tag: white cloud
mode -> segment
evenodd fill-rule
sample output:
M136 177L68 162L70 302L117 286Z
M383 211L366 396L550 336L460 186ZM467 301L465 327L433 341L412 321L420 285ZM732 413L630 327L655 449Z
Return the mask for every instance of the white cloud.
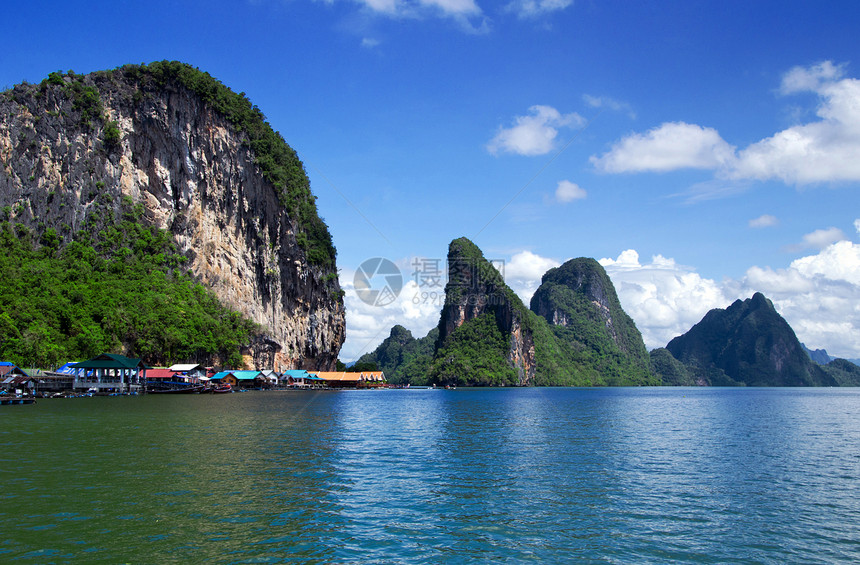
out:
M616 111L625 113L632 119L636 119L636 115L632 108L628 103L615 100L609 97L601 96L594 96L586 94L583 95L583 99L588 106L595 108L603 109L607 108Z
M780 88L780 92L785 95L802 92L819 90L823 84L835 81L841 79L844 73L844 69L845 65L835 65L830 61L825 61L807 68L798 66L791 69L784 76Z
M626 250L616 259L600 259L615 286L624 309L634 320L649 348L665 346L673 337L686 332L712 308L726 308L736 299L750 298L756 291L765 294L794 330L800 340L814 348L826 348L831 355L855 358L860 355L860 244L842 240L827 245L817 253L796 259L786 268L774 269L769 267L751 266L741 280L728 279L718 282L701 277L691 269L676 265L674 261L658 255L652 258L650 264L640 264L636 250Z
M591 161L598 170L611 173L624 173L650 171L663 172L685 168L713 169L723 166L734 158L734 149L720 137L716 130L682 122L664 123L664 124L643 134L632 134L613 145L609 152L600 157L591 157Z
M466 16L478 15L481 14L481 10L473 0L419 0L420 5L438 8L443 13L447 15Z
M521 18L535 18L550 13L565 9L573 4L573 0L516 0L507 5L508 10L515 12Z
M774 215L765 214L756 218L749 220L748 225L753 228L761 228L772 227L778 225L779 221Z
M621 253L617 259L605 258L599 260L612 280L623 308L633 319L641 333L648 348L664 347L672 338L686 332L711 309L726 306L729 302L722 288L712 280L703 278L691 269L677 265L673 259L655 255L648 264L640 264L638 251L630 249Z
M438 17L449 18L460 24L464 30L471 32L488 32L488 22L475 0L352 0L372 13L388 17L400 19L425 19L431 17Z
M728 307L734 300L748 298L759 291L771 299L777 310L792 327L800 340L814 348L826 348L831 355L860 358L860 260L860 245L842 240L827 246L818 253L797 259L784 269L751 266L741 280L727 279L719 283L702 277L689 268L678 266L673 260L657 255L647 264L640 264L636 250L626 250L616 259L600 259L616 288L623 308L634 320L648 348L663 347L674 337L687 331L711 309Z
M803 236L803 244L800 248L809 248L822 249L833 243L846 239L845 235L840 229L833 227L816 230Z
M587 192L576 184L567 180L563 180L558 183L555 193L556 201L563 203L567 203L575 200L587 198Z
M598 170L611 173L664 172L687 168L710 169L723 178L733 180L777 180L793 185L860 180L860 89L860 80L843 77L845 66L826 61L807 68L795 67L784 75L780 89L782 95L810 92L818 95L820 101L815 111L818 120L788 128L738 151L723 139L715 129L679 122L665 123L645 133L634 133L616 142L608 152L599 157L593 155L590 160Z
M362 47L369 48L374 48L380 45L380 41L376 39L372 38L363 38L361 44Z
M396 300L384 306L373 306L361 300L355 289L354 281L355 271L343 269L339 276L341 287L345 291L344 298L346 313L347 338L338 357L345 362L355 360L365 353L373 351L389 334L392 327L398 323L411 331L416 338L424 337L430 330L438 324L439 315L444 298L444 278L433 284L421 286L411 276L413 272L412 261L404 259L396 262L403 276L403 287ZM444 260L440 267L445 270Z
M529 108L529 115L516 117L512 126L508 128L500 127L496 135L487 145L487 150L493 155L504 152L530 156L541 155L551 152L555 147L555 141L558 135L558 128L565 127L577 127L584 124L583 118L576 113L562 114L553 107L542 105L536 105Z
M827 246L816 254L796 259L785 269L750 267L742 284L748 294L758 290L772 300L777 310L793 328L799 339L812 348L826 348L830 355L849 357L860 357L860 342L857 337L860 333L860 245L842 240Z
M791 263L790 269L811 280L817 277L822 277L828 280L846 282L852 285L860 286L860 246L849 241L843 240L827 246L818 254L797 259Z
M401 0L358 0L358 2L373 11L385 14L392 15L396 14L400 10L402 10L405 5Z
M686 204L689 204L725 198L742 193L749 189L748 183L744 182L730 181L719 179L710 180L696 183L690 186L685 190L670 196L683 197Z
M540 256L529 251L525 250L512 255L511 259L504 264L504 277L506 284L516 292L527 307L533 294L540 284L542 277L549 269L559 266L560 262L554 259Z

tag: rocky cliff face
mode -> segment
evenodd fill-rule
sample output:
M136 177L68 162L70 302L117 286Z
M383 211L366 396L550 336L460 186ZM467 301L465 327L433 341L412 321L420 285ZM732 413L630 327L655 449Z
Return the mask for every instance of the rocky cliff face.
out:
M621 307L614 286L602 266L592 258L576 258L545 273L540 286L532 297L530 305L531 310L547 321L561 346L571 351L572 356L584 357L583 361L598 367L599 378L607 384L625 380L630 384L652 384L651 362L640 333L632 320Z
M592 258L571 259L561 266L550 270L542 278L542 283L533 296L530 305L530 309L553 325L573 329L587 344L596 327L603 327L596 339L606 338L619 352L633 357L645 366L648 355L639 331L630 317L623 311L612 283L602 266Z
M21 85L0 95L0 207L7 218L40 231L52 226L66 241L81 229L98 229L99 215L107 208L118 212L123 198L144 205L146 221L172 232L192 274L215 292L222 302L264 326L266 334L245 348L248 363L280 369L299 368L333 370L345 333L344 308L332 252L330 260L309 261L308 234L331 239L317 216L309 190L301 202L285 200L284 191L264 173L263 148L254 149L249 132L240 130L234 120L184 81L161 68L155 81L152 68L130 67L86 76L54 74L40 85ZM220 86L217 96L229 93L231 104L245 99ZM310 229L301 217L310 207L316 222ZM303 169L295 177L306 182Z
M665 347L677 359L685 363L694 374L712 384L745 384L751 386L836 386L837 382L808 357L788 323L778 314L770 301L759 292L745 301L737 300L726 309L713 309L684 335L675 338Z
M480 250L467 238L460 238L450 242L448 254L448 282L446 286L446 301L440 316L437 350L450 345L452 340L457 341L457 330L469 323L482 317L493 318L486 325L495 329L495 336L486 336L487 347L493 349L491 342L498 336L501 341L500 350L508 367L512 368L516 376L516 381L508 384L526 385L532 382L536 371L535 345L528 317L529 313L520 300L507 286L499 273L484 257ZM455 377L444 370L441 381ZM462 340L468 334L461 332ZM437 367L444 364L444 360Z

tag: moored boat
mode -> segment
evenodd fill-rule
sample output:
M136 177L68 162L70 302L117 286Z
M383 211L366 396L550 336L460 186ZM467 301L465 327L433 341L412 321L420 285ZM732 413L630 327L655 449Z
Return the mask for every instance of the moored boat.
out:
M186 385L188 386L169 387L147 388L147 394L194 394L204 392L205 386L203 385Z

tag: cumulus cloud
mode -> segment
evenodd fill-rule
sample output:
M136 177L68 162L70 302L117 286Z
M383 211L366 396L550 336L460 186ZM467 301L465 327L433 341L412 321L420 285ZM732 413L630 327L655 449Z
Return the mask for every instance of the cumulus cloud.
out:
M844 77L844 66L827 61L809 67L795 67L784 74L779 91L783 95L810 92L818 95L819 102L815 112L816 120L782 130L739 151L723 139L715 129L679 122L665 123L645 133L634 133L618 141L604 155L591 157L591 161L597 169L609 173L664 172L687 168L710 169L722 178L734 180L777 180L793 185L860 180L860 88L860 80Z
M555 142L558 135L558 128L565 127L579 127L585 123L584 119L577 113L563 114L551 106L537 105L530 107L528 115L516 117L512 126L506 128L500 127L493 139L487 144L487 149L491 154L496 155L501 152L530 156L542 155L551 152L555 147Z
M641 333L648 349L665 346L672 338L686 332L711 309L728 306L729 301L721 286L714 281L700 276L693 269L677 265L673 259L657 255L652 257L649 263L641 264L637 250L630 249L621 253L616 259L604 258L598 261L606 270L616 288L622 307L633 319Z
M396 300L383 306L374 306L361 300L354 283L355 271L345 269L341 271L339 279L343 290L346 315L347 337L339 356L343 361L352 361L364 354L373 351L389 334L392 327L398 323L411 331L416 338L423 337L438 323L441 307L444 297L444 277L428 282L422 278L412 276L413 272L412 261L404 259L396 262L403 276L404 281L403 286ZM445 270L444 260L440 269Z
M830 61L825 61L806 68L798 66L791 69L784 75L781 83L780 92L784 95L794 94L799 92L816 91L820 89L823 85L843 78L845 65L835 65Z
M508 10L516 13L521 18L534 18L538 17L567 8L573 4L573 0L516 0L507 5Z
M610 151L600 157L591 157L591 161L598 170L611 173L624 173L648 171L655 172L663 172L686 168L711 169L722 167L734 158L734 148L724 141L716 130L682 122L674 122L664 124L643 134L633 134L614 144Z
M860 344L856 336L860 335L860 245L844 240L829 245L816 254L796 259L786 268L751 266L740 281L728 279L718 282L700 276L691 268L679 266L673 260L657 255L649 263L641 264L636 250L626 250L615 259L600 259L615 286L623 308L634 320L648 348L665 346L672 338L687 331L711 309L728 307L734 300L748 298L756 292L763 292L774 304L776 309L792 327L800 340L814 348L826 348L831 355L860 358Z
M749 298L756 292L764 293L794 330L800 340L813 348L826 348L831 355L854 358L860 357L860 264L860 244L843 239L824 246L820 251L794 260L785 268L751 266L740 280L727 279L717 282L700 276L691 268L677 265L674 260L657 255L648 263L640 263L639 254L633 249L622 252L617 258L600 260L615 285L623 308L633 318L649 349L664 346L675 336L685 333L712 308L727 308L734 300Z
M555 193L556 201L563 203L573 202L571 201L587 198L587 191L571 181L563 180L558 183Z
M481 10L473 0L419 0L419 4L429 7L433 7L439 10L444 14L448 15L463 16L481 15Z
M554 259L540 256L530 251L526 250L512 255L511 259L504 264L504 280L520 297L527 307L532 296L540 284L542 276L550 269L559 266L560 262Z
M748 225L752 228L761 228L772 227L778 225L779 221L774 215L765 214L756 218L749 220Z
M803 243L798 247L801 249L822 249L833 243L846 239L845 235L840 229L833 227L816 230L803 236Z
M860 333L860 245L850 241L842 240L828 245L816 254L795 259L786 269L751 267L741 284L748 294L758 289L771 299L777 309L793 328L801 341L813 348L826 348L831 355L847 357L860 357L860 343L857 338Z

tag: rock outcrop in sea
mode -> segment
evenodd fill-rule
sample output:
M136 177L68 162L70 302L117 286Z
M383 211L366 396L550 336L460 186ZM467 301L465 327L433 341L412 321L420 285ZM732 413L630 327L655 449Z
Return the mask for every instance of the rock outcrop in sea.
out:
M436 354L431 373L433 379L444 384L460 381L508 385L527 385L532 383L536 370L535 347L530 313L516 295L504 282L500 273L483 255L480 249L465 237L450 242L447 258L448 266L448 280L445 290L445 302L440 316Z
M565 385L584 386L657 384L641 336L630 318L623 312L611 282L602 267L594 260L576 259L546 273L529 310L506 284L501 274L483 255L479 248L466 238L459 238L450 243L448 257L448 279L445 304L440 315L438 340L429 376L431 381L441 384L491 385Z
M650 359L642 337L635 324L622 308L613 284L603 267L593 258L575 258L544 274L541 284L532 297L530 304L531 310L546 320L561 344L574 352L590 355L590 363L599 367L600 377L605 380L624 377L643 383L652 381Z
M764 386L838 386L837 379L811 360L804 350L791 327L762 293L755 293L750 299L736 301L725 309L713 309L686 333L671 340L666 348L674 358L682 362L698 384Z
M345 312L335 264L335 252L326 224L319 218L306 174L295 152L268 126L258 108L205 73L182 64L164 62L88 74L54 73L39 85L22 84L0 94L0 207L8 211L9 219L40 233L51 227L66 242L82 229L97 233L105 209L119 215L123 200L144 206L143 221L170 231L180 252L188 259L186 269L215 293L223 303L264 327L264 333L244 347L248 364L278 369L299 368L333 370L345 335Z

